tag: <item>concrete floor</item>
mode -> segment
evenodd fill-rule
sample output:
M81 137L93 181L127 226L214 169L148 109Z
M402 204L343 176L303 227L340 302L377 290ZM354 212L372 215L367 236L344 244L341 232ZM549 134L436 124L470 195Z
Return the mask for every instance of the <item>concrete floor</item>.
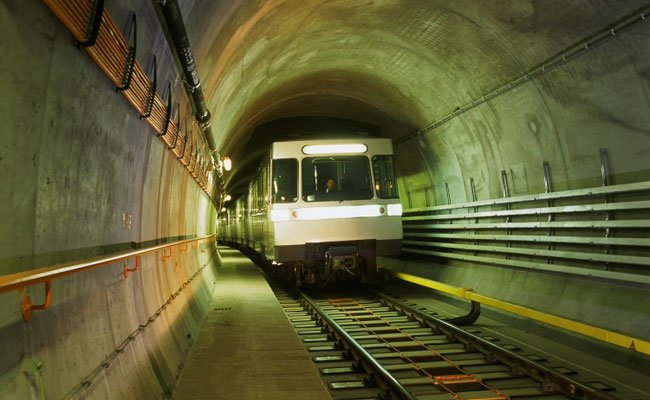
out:
M201 400L224 399L257 400L322 400L331 398L320 378L317 369L310 359L302 342L291 326L282 308L260 271L251 261L236 250L222 247L219 251L221 263L217 270L217 283L209 312L201 326L180 379L173 398L177 400Z

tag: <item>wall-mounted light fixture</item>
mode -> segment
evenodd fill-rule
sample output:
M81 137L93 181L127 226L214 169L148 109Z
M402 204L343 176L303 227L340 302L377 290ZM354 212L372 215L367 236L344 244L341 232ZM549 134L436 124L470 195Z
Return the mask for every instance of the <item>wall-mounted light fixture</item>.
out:
M223 176L224 171L230 171L232 168L232 160L228 157L226 156L222 157L218 152L217 155L217 164L216 166L219 177Z
M222 160L223 163L223 167L225 171L230 171L232 168L232 162L230 158L228 157L224 157Z

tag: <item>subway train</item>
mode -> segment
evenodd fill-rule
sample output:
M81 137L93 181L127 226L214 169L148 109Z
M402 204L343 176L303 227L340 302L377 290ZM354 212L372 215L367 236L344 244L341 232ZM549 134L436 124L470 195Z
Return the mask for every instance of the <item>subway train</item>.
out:
M402 232L401 217L402 209L398 195L394 166L392 142L389 138L358 138L274 142L258 168L256 178L249 184L247 194L241 196L221 213L218 227L219 241L226 244L244 246L254 251L279 274L299 285L329 284L344 281L365 281L377 273L376 256L397 255L401 250Z

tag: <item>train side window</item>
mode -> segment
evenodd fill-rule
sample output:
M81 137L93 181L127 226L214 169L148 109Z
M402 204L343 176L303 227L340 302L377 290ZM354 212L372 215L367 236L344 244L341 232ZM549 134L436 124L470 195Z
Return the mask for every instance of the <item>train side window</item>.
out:
M373 156L372 159L373 169L375 181L375 188L378 198L398 198L397 183L396 185L393 157L392 155L381 155L379 156Z
M298 183L298 159L274 159L272 162L272 199L273 203L289 203L296 202L298 199L297 183Z

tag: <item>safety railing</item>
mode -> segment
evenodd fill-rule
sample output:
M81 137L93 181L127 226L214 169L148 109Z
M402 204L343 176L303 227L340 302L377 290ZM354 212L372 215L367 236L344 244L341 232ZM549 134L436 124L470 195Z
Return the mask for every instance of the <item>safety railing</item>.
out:
M104 7L104 0L43 0L47 6L67 28L92 59L139 114L140 118L145 120L173 153L199 185L214 202L215 188L208 178L211 171L211 157L203 138L190 129L180 116L179 103L174 104L170 82L166 81L162 96L157 93L157 71L156 58L153 54L149 56L146 71L136 59L137 41L137 20L135 12L130 11L123 34Z
M403 217L404 239L402 252L413 254L486 264L552 272L638 284L650 284L650 186L650 182L634 183L496 199L405 210Z
M55 265L12 274L0 276L0 293L19 289L44 283L45 293L45 299L42 305L34 305L29 294L23 297L21 309L24 322L31 321L33 311L45 310L50 306L52 301L51 282L67 276L104 266L110 266L122 262L122 273L125 279L131 274L139 270L141 256L155 252L161 252L161 258L163 262L168 260L173 256L174 248L178 248L179 254L188 251L188 244L194 249L198 249L200 243L213 240L217 235L209 235L200 238L188 239L112 255L96 257L84 260Z
M435 290L457 298L488 306L530 319L596 339L601 341L645 354L650 356L650 341L626 335L565 318L543 312L530 308L482 295L469 288L456 287L432 280L408 274L385 269L384 272L393 277Z

